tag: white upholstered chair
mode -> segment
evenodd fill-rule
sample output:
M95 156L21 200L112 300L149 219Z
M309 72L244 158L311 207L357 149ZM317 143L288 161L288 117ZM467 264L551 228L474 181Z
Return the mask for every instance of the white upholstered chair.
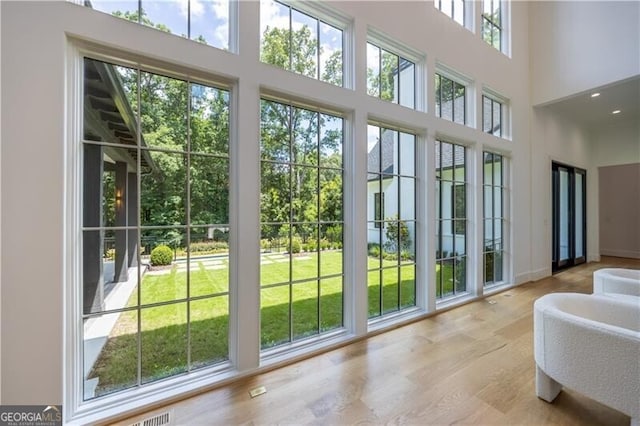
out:
M612 296L627 295L638 297L636 301L640 303L640 270L617 268L603 268L593 272L593 294L604 294Z
M634 301L598 295L589 295L574 293L552 293L539 298L534 305L534 353L536 365L536 392L538 397L548 402L552 402L564 386L630 416L632 426L640 426L640 306Z

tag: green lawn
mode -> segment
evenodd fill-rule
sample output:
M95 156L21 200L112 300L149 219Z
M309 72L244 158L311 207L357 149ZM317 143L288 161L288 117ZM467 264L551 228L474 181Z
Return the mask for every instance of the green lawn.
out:
M128 311L121 314L88 378L100 377L96 394L100 395L135 385L137 381L138 339L138 320L140 324L141 378L143 383L187 371L189 350L192 369L225 360L228 356L228 263L225 257L218 260L199 260L189 276L190 284L190 296L199 298L190 302L172 302L187 298L187 270L174 265L170 271L158 274L146 272L140 287L140 319L137 310ZM343 314L342 280L342 251L323 251L319 255L306 253L293 257L293 280L298 282L289 286L290 262L286 255L275 253L264 255L261 271L261 345L266 348L305 337L341 327ZM369 316L371 317L415 305L415 267L410 264L369 258ZM138 292L134 291L127 305L133 307L138 305ZM444 277L452 275L451 268L445 268ZM190 344L188 340L188 323L190 323ZM160 306L147 306L155 303L167 303Z

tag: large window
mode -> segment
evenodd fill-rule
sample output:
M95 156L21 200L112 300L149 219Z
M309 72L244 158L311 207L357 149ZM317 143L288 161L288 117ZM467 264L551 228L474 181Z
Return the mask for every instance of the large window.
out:
M504 160L502 155L484 151L483 171L483 182L484 194L483 198L484 242L483 247L484 265L484 285L490 285L503 282L504 236Z
M415 108L415 64L407 59L383 49L372 43L367 43L367 93L372 96L411 108Z
M482 37L486 42L498 50L502 51L502 35L503 25L502 0L483 0L482 23Z
M439 10L444 13L455 21L461 25L465 26L465 0L434 0L434 6Z
M336 116L268 100L262 100L261 107L261 256L260 275L261 297L261 347L265 349L292 342L342 327L343 323L343 162L342 158L343 138L343 119Z
M195 41L223 49L229 49L229 37L230 31L229 22L230 0L166 0L162 1L154 0L84 0L85 5L94 9L165 32L188 38Z
M84 109L82 188L82 322L84 398L89 399L228 360L229 275L228 224L229 172L229 92L213 86L84 58Z
M466 168L466 150L464 146L446 142L436 141L436 284L436 297L440 299L466 292L466 258L466 230L467 220L466 213L467 209L466 196L467 177Z
M466 87L462 84L438 73L435 73L435 110L436 116L447 120L462 124L466 124Z
M339 28L282 3L270 0L262 0L260 5L261 11L261 61L296 73L340 86L343 86L343 31Z
M230 1L93 1L84 5L63 4L93 24L104 23L109 29L93 33L70 18L54 27L90 37L92 42L70 39L65 86L65 132L76 137L65 149L64 204L64 247L65 341L65 399L72 421L89 423L123 403L126 409L256 371L297 356L365 336L370 331L476 297L487 285L506 283L509 248L505 248L504 163L501 155L474 150L473 138L505 142L482 133L500 134L511 127L509 100L492 87L481 87L483 127L477 126L473 79L439 61L434 64L435 113L425 104L422 54L382 33L388 26L354 28L346 9L323 2L264 0L250 8ZM232 51L240 40L244 51L227 52L196 42L218 40L205 30L225 25L210 17L224 14L218 8L231 9L232 20L256 23L255 40L230 38ZM361 57L349 54L353 33L363 35ZM409 130L425 110L430 110L432 124ZM356 75L368 81L356 94L352 83ZM251 63L268 72L237 72ZM466 161L468 151L478 154L478 164ZM431 140L428 148L420 142L430 134ZM466 3L453 0L452 10Z
M368 251L368 291L369 317L376 317L415 305L416 282L415 278L416 268L416 168L415 164L416 140L415 135L381 127L368 125L368 182L367 189L368 205L367 209L368 223L367 245ZM379 199L385 201L380 204Z

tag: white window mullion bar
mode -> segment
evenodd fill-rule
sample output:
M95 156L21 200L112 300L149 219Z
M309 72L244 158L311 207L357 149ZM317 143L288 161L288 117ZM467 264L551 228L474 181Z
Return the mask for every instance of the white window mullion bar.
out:
M415 205L416 209L415 215L416 223L415 240L416 248L416 306L425 311L428 311L429 292L428 288L432 282L431 276L434 269L433 263L435 260L429 257L434 254L435 246L430 236L433 229L429 227L429 223L427 217L432 205L429 201L428 187L432 184L429 181L429 170L433 171L433 168L429 169L429 162L433 160L430 154L426 134L416 134L416 162L415 160L416 183L415 187L416 193Z
M424 153L420 156L425 162L423 170L418 177L422 183L422 188L421 192L426 199L418 200L423 211L419 213L418 220L422 222L423 231L421 233L426 240L424 255L422 258L421 271L419 274L426 289L425 295L427 299L423 301L426 310L429 312L435 312L436 308L436 287L435 283L436 269L436 221L437 213L435 209L436 198L435 179L435 144L436 138L434 130L430 130L427 134L426 140L424 140Z
M64 299L67 307L64 312L65 318L63 381L63 416L68 419L78 410L83 398L84 364L82 360L83 352L83 331L82 310L83 302L82 287L76 284L82 281L82 262L78 262L82 252L82 169L82 155L83 145L80 141L82 137L83 107L83 60L77 49L70 45L67 47L68 58L67 62L71 84L67 85L68 106L71 113L67 115L67 126L70 143L66 144L65 157L66 165L66 189L65 206L69 212L64 219L68 232L65 232L65 250L69 255L65 257L65 290Z
M513 255L513 243L514 230L512 216L512 203L511 191L513 179L513 174L511 170L512 161L510 156L503 155L502 160L502 219L503 217L502 240L503 272L503 280L506 282L516 284L515 267L515 258Z
M231 93L230 154L230 211L229 224L232 231L230 235L230 360L239 372L258 368L260 360L260 299L259 276L260 255L259 251L260 235L259 211L260 205L260 113L260 94L258 82L240 77L241 82L234 86ZM239 25L244 30L238 34L238 49L248 57L259 58L260 22L259 2L238 2L239 14Z
M364 336L368 330L367 252L367 144L368 118L365 111L358 110L346 117L344 139L344 212L344 263L345 273L344 298L344 324L346 329L357 336ZM361 20L355 19L348 39L351 49L344 55L345 76L349 76L351 85L362 98L368 98L366 73L354 70L365 70L367 66L367 25Z
M344 226L345 250L344 320L345 328L358 336L366 335L368 328L367 250L367 129L367 115L363 112L357 112L346 121L345 132L345 157L344 192L345 212L344 223L352 226Z
M467 272L468 270L468 291L473 294L479 296L483 295L484 283L484 182L484 151L479 143L472 149L467 149L467 152L472 154L467 157L468 176L467 185L468 190L467 225L468 247L467 251L468 261Z

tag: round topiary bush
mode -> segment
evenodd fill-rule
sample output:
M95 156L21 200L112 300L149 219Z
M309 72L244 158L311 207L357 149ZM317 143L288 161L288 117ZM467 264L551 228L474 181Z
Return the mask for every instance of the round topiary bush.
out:
M171 248L165 245L159 245L152 250L150 257L151 265L156 266L171 265L173 258L173 252Z

